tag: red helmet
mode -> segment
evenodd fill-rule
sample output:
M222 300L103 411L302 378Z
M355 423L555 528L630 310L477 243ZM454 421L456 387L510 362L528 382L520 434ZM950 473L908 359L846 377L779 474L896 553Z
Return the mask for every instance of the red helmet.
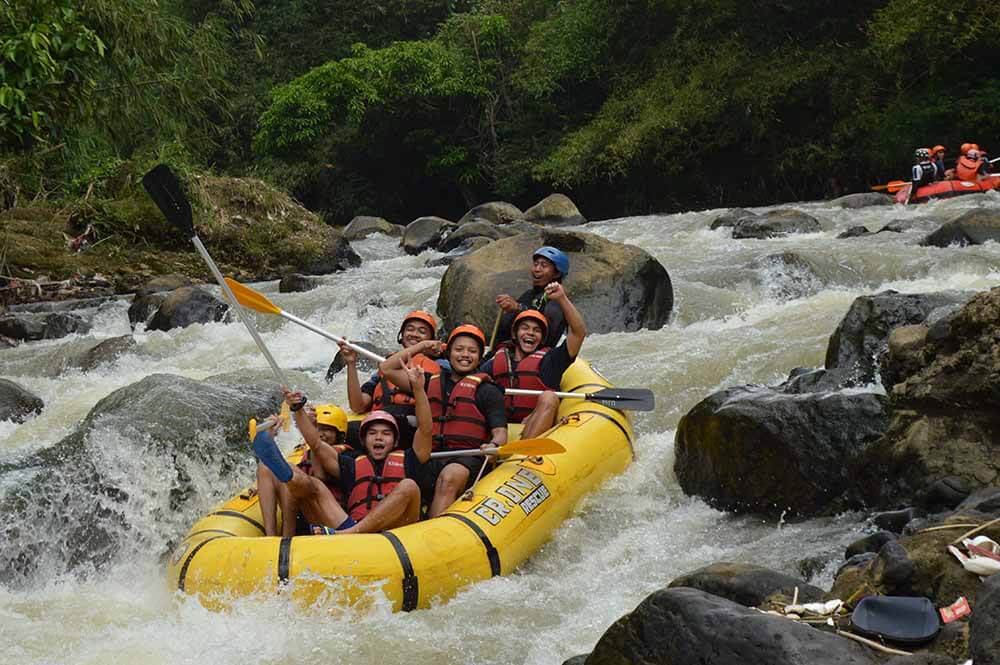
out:
M402 333L407 323L412 320L418 320L428 325L431 330L431 339L437 336L437 323L435 317L431 314L425 311L419 310L415 310L406 314L400 326L399 332L397 336L397 342L402 344Z
M539 323L542 328L542 336L544 340L548 333L548 322L544 314L538 310L528 309L518 314L513 321L511 328L511 337L515 339L518 326L523 320L533 320Z
M447 345L450 346L455 338L462 335L470 336L476 339L479 343L481 353L485 349L486 343L486 339L484 334L480 328L472 324L462 324L453 329L448 338Z
M931 152L932 156L937 154L939 153L943 153L947 150L946 149L943 145L935 145L931 150Z
M359 435L363 442L367 429L372 423L381 422L388 424L393 430L396 441L398 442L399 432L398 425L394 417L389 413L383 410L376 410L368 414L361 423L359 430Z
M974 147L974 144L966 142L962 144L960 148L960 154L964 156Z

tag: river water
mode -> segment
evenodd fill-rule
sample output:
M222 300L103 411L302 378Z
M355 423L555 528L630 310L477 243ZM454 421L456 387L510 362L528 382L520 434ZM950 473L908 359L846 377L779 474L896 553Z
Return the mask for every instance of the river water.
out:
M838 241L836 234L859 223L873 231L898 218L925 230L973 206L1000 208L1000 195L994 192L921 206L841 210L820 202L793 205L819 218L823 232L771 240L732 240L727 229L708 229L718 210L591 222L584 230L641 247L656 257L672 275L676 301L673 322L659 331L592 335L582 353L617 385L653 388L659 408L636 416L636 460L629 470L589 497L543 548L514 575L478 583L439 607L395 616L382 604L364 615L291 607L282 596L240 599L228 613L214 613L166 587L162 554L202 514L252 480L251 460L233 477L195 477L197 498L181 513L150 524L149 515L169 513L165 478L143 465L117 479L130 498L121 508L127 526L145 537L96 570L75 569L56 551L47 553L46 572L26 583L0 588L0 663L210 663L241 665L261 663L556 663L590 649L608 626L673 577L715 561L744 561L794 573L803 558L819 561L812 583L829 585L844 547L865 528L857 514L792 523L722 513L681 492L673 473L675 427L681 416L707 394L734 384L780 382L794 366L821 366L829 336L856 296L888 289L906 292L985 289L1000 284L1000 245L946 249L918 247L919 230ZM138 349L111 366L87 373L59 371L64 356L73 349L128 332L127 303L101 308L92 333L0 351L0 375L19 382L46 400L45 412L23 425L0 421L0 462L29 455L66 437L100 398L151 373L165 372L200 378L237 369L267 367L241 325L211 324L164 332L137 332ZM428 255L408 257L390 239L378 236L354 244L366 261L360 268L323 278L324 286L308 293L272 296L281 307L341 334L391 347L403 312L418 306L433 309L443 268L424 268ZM304 370L323 388L311 398L346 402L343 374L328 386L322 381L335 346L278 318L257 318L264 338L283 367ZM813 263L811 276L761 261L765 256L791 251ZM100 448L113 459L128 459L128 439L106 432ZM86 520L93 506L70 501L55 507L67 522ZM0 494L23 479L15 473L0 477ZM275 283L260 285L273 294Z

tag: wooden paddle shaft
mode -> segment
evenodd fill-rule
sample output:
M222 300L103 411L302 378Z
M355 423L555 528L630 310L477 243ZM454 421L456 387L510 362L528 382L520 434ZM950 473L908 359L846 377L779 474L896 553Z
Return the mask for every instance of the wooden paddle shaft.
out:
M373 361L381 363L386 359L358 345L354 344L343 338L327 331L281 309L280 315L285 318L298 324L326 338L338 343L342 343L349 348L366 357Z
M191 237L192 242L212 273L230 304L254 340L259 349L265 357L277 379L282 387L289 388L290 385L280 368L264 343L252 322L246 315L244 310L229 287L215 263L197 235Z

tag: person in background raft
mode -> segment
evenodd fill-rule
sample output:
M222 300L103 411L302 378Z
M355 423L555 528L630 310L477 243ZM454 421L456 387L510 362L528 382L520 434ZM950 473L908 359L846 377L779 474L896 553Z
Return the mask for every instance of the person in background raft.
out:
M930 151L925 148L915 149L914 156L915 163L912 169L911 184L907 199L907 204L914 198L919 187L935 182L937 169L931 161L930 156Z
M544 287L553 282L562 282L568 275L570 265L568 256L558 248L544 245L533 253L530 273L532 288L522 294L516 300L506 293L496 296L496 303L504 311L500 320L497 344L510 339L511 326L518 313L531 309L543 312L548 320L548 333L543 345L550 347L556 346L565 331L566 326L561 307L556 303L550 302Z
M507 424L503 394L486 373L477 372L482 359L486 343L485 335L476 325L464 324L456 327L450 334L444 350L449 364L440 374L425 375L425 389L433 421L431 437L433 451L463 450L504 445L507 441ZM435 518L457 500L460 494L474 483L476 478L492 462L488 457L471 456L432 459L424 468L424 492L433 495L428 515ZM440 342L427 341L405 350L384 361L379 367L390 380L399 385L405 385L411 380L407 370L410 354L439 351ZM414 439L415 447L420 436L419 432Z
M937 181L944 180L949 177L949 175L945 165L945 156L946 148L942 145L935 145L930 151L931 158L936 170L935 177Z
M257 479L257 493L261 509L265 536L278 536L276 508L280 505L283 520L280 536L295 536L298 507L296 500L284 483L279 482L272 471L266 465L258 464L256 475ZM314 425L324 443L333 447L339 451L345 451L350 447L345 444L347 425L347 417L343 410L332 404L322 404L312 408L307 407L302 410ZM310 453L307 449L298 465L299 469L323 482L331 491L338 502L342 500L339 491L339 487L330 483L331 477L319 464L313 465Z
M559 398L551 391L558 390L563 374L576 359L587 333L586 324L558 281L545 286L550 301L558 304L568 325L566 340L555 349L545 346L547 318L536 310L527 310L517 315L512 326L512 340L499 345L495 355L481 365L480 370L490 375L500 388L515 388L547 391L539 396L506 396L507 422L524 423L521 439L535 438L554 425L559 405Z
M972 146L960 156L956 165L955 174L957 179L961 180L974 182L978 180L980 176L989 175L989 164L982 161L978 145L974 144L965 144Z
M410 420L415 416L413 396L401 390L378 370L364 385L360 383L357 368L357 353L341 342L340 350L347 369L347 381L348 399L351 410L359 414L374 410L385 410L396 418L400 434L399 449L410 448L413 436L413 427ZM434 339L437 332L437 322L433 315L425 311L415 310L405 315L397 336L397 341L405 350L419 343ZM410 363L419 365L430 374L438 373L441 367L426 355L418 353L410 357ZM362 446L356 431L350 431L349 441L359 450Z

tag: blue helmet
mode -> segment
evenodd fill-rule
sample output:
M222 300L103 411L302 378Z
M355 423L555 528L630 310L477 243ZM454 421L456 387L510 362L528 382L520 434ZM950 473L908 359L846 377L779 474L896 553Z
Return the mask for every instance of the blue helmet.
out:
M552 262L560 274L561 278L567 277L569 270L569 258L565 253L555 247L547 246L543 246L534 252L532 257L540 256Z

